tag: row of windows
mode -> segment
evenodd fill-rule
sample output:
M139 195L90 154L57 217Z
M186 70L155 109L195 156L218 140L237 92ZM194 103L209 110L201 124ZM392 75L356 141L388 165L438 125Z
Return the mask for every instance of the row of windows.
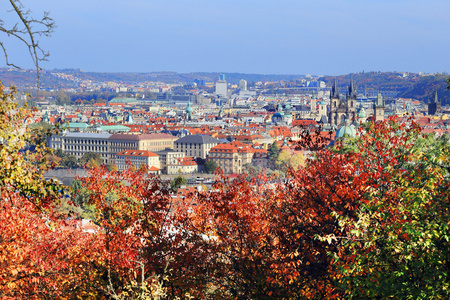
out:
M130 147L136 147L136 143L124 142L113 142L109 144L112 146L110 147L125 147L123 146Z
M84 155L86 153L84 152L70 151L66 152L70 155L76 156L80 156L80 157ZM106 154L101 154L99 155L103 158L107 158L108 155Z
M66 150L71 150L88 151L99 151L104 152L108 149L106 147L88 146L81 146L65 145L64 148Z
M105 140L95 140L77 139L69 139L65 138L64 141L66 143L84 144L93 145L106 145L107 143L107 141Z
M163 145L172 145L172 142L170 141L156 141L152 142L148 142L147 145L148 146Z
M188 148L193 149L191 148L198 149L196 148L201 149L202 147L202 146L207 149L209 149L213 147L213 144L205 144L189 143L175 143L175 147L180 148ZM217 145L216 143L215 145Z

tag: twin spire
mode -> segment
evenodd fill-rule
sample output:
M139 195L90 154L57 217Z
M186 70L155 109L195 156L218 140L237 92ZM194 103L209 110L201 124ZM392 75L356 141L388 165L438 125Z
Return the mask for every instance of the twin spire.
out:
M337 80L335 77L334 82L334 83L332 87L331 94L331 98L339 98L339 94Z
M348 90L348 96L356 98L357 97L357 93L356 88L354 84L353 78L351 78L350 83Z
M348 88L348 96L356 98L357 96L357 91L354 83L353 78L351 78L349 87ZM339 93L337 80L335 77L334 83L331 90L331 98L339 98Z

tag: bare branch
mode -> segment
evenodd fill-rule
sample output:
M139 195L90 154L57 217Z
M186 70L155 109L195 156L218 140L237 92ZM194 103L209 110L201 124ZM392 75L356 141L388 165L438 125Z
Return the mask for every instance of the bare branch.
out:
M55 26L54 20L49 17L49 13L45 11L41 18L36 18L32 15L30 10L25 10L25 9L20 0L9 0L12 9L8 12L15 14L19 21L12 26L6 26L4 21L0 20L0 31L24 44L28 49L37 73L37 86L39 89L40 71L40 62L48 60L49 53L43 50L39 44L38 38L42 36L50 36L54 30ZM5 56L6 65L16 68L20 67L9 60L7 48L4 43L4 41L0 41L0 46Z

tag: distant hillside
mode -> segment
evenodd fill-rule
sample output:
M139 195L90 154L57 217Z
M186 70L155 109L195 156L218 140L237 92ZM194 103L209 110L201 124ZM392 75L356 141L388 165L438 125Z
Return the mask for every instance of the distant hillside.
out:
M23 89L35 88L37 84L37 74L35 69L20 69L4 68L0 68L0 81L6 86L13 85ZM72 81L54 76L51 72L44 70L40 71L40 83L41 87L48 87L55 88L71 86L76 85Z
M158 81L168 83L176 83L183 82L187 83L192 82L197 79L214 82L218 80L220 74L224 74L227 81L231 83L237 83L242 79L252 82L263 81L276 81L283 80L287 81L304 78L304 75L286 75L268 74L270 75L258 74L230 73L206 72L180 73L172 72L131 73L109 73L89 72L85 72L78 70L54 70L73 75L83 80L86 79L98 82L101 81L112 81L130 84L149 81Z
M396 91L399 97L416 99L425 103L430 99L434 90L437 90L441 105L450 104L450 90L447 90L446 78L450 77L450 75L440 74L438 75L424 76L414 73L382 72L369 72L367 73L350 74L337 76L326 76L319 79L325 82L330 87L333 83L335 78L337 78L339 87L341 93L345 93L351 78L353 78L359 93L370 95L375 94L382 90L389 91Z
M335 76L326 76L319 79L325 82L330 87L333 83L335 78L337 78L339 87L342 94L347 88L352 77L357 87L358 92L369 95L376 94L380 91L395 91L399 93L402 93L411 88L419 80L420 76L414 73L410 73L406 74L397 72L368 72L364 73L351 74Z
M271 81L289 81L301 79L305 79L305 75L297 75L275 74L256 74L234 73L214 73L199 72L195 73L179 74L192 78L191 80L198 78L207 78L212 81L216 81L219 77L220 74L224 74L227 82L234 83L238 83L242 79L243 79L249 82L256 82L260 81L264 82Z
M432 96L433 92L436 90L438 94L438 97L442 105L450 104L450 90L447 90L446 78L450 75L445 75L441 75L427 76L423 76L419 78L418 82L414 84L411 88L400 94L399 97L408 98L412 98L428 103L428 101Z
M289 81L304 78L304 75L258 74L203 72L186 73L166 72L136 73L119 73L85 72L78 69L64 69L58 70L56 69L51 71L43 70L40 74L41 88L78 87L79 81L88 80L95 82L106 82L110 81L127 84L138 84L143 82L188 83L192 82L196 79L212 82L217 81L220 74L225 74L226 80L231 83L238 83L241 78L249 82L268 81L281 81L279 80ZM4 84L8 85L12 84L21 87L31 87L36 86L36 71L23 69L0 68L0 79ZM76 80L72 81L60 76L56 76L57 73L75 76Z
M305 75L261 74L227 73L209 72L178 73L174 72L128 73L114 73L84 72L78 69L49 70L41 71L40 82L41 88L47 89L70 88L80 86L80 81L89 80L95 82L106 82L110 81L127 84L137 84L145 82L184 83L192 82L196 79L212 82L216 81L220 74L225 74L226 80L231 83L238 83L242 78L249 82L268 81L292 81L305 78ZM446 89L446 79L450 75L421 76L415 73L389 72L366 72L364 73L350 74L335 76L324 76L319 79L329 86L333 84L334 79L337 78L341 94L345 93L351 78L354 79L358 92L368 95L375 95L380 91L395 91L399 97L417 99L427 103L434 90L438 90L438 96L443 105L450 104L450 91ZM20 70L8 68L0 68L0 81L7 86L14 85L21 89L36 88L36 70Z

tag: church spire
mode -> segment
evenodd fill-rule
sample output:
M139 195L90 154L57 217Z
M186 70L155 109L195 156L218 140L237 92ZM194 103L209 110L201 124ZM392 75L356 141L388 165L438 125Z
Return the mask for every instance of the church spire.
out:
M351 97L352 97L356 98L357 97L357 93L356 88L354 84L353 77L350 80L350 84L348 90L348 96Z
M428 106L428 114L430 115L434 115L439 112L440 112L441 108L441 105L438 98L437 91L435 90L432 97L429 101Z
M331 91L331 98L339 98L339 94L337 80L335 77L334 81Z
M437 90L435 90L434 93L433 97L433 101L434 103L438 103L439 102L438 97Z

